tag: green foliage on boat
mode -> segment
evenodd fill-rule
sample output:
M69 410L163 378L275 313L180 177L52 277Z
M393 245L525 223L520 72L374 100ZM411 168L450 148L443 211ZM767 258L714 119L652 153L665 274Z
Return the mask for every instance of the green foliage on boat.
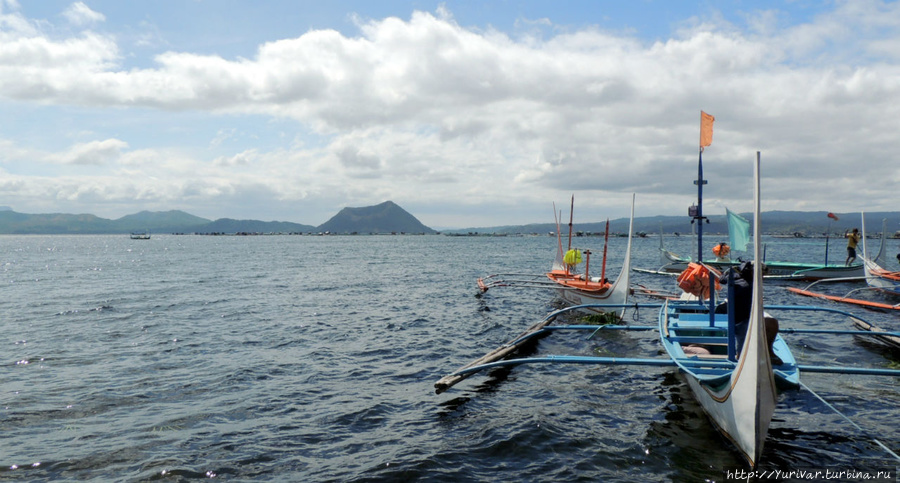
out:
M580 323L587 325L605 325L616 324L620 322L619 316L614 312L606 312L601 314L592 314L583 316L578 319Z

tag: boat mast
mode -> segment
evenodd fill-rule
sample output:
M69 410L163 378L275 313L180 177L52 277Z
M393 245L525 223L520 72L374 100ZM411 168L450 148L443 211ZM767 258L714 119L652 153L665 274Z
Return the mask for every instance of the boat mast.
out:
M559 264L564 264L564 253L562 249L561 233L560 228L560 224L562 215L562 211L560 209L557 217L557 211L555 207L555 201L553 204L555 227L556 225L556 231L558 247L558 259ZM568 268L566 268L566 272L568 272Z
M700 140L698 166L698 178L694 182L698 188L698 198L697 205L689 208L689 214L692 218L692 224L697 221L697 234L698 252L697 261L702 263L702 256L703 252L702 243L702 226L703 220L709 221L703 216L702 209L702 186L708 182L703 179L702 154L705 147L711 145L713 125L715 118L701 110L701 119Z
M702 156L703 148L701 147L700 149L698 165L698 178L693 182L698 188L698 197L697 204L694 206L689 208L689 215L693 217L691 223L697 222L697 242L698 246L697 261L702 262L703 255L702 238L702 222L707 218L702 215L702 197L703 185L708 183L703 178Z
M601 283L605 283L606 278L605 276L605 272L607 256L607 252L609 229L609 219L607 219L606 224L604 242L603 259L602 264L601 279Z
M572 246L572 239L573 221L574 199L574 193L571 198L570 211L570 218L568 226L569 230L568 237L568 245L567 250L571 250Z

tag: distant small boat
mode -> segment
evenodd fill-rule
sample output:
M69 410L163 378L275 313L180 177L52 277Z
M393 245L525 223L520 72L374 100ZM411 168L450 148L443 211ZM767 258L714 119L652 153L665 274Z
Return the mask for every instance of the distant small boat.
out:
M130 238L136 240L148 240L152 237L148 229L147 231L133 232L130 234Z

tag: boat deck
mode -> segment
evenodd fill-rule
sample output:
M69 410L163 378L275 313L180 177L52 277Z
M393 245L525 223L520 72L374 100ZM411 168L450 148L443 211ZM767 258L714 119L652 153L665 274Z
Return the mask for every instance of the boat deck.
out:
M556 283L567 287L587 292L596 293L603 293L609 290L612 286L610 282L597 279L586 279L582 276L569 274L562 272L552 271L546 275L551 280Z
M694 374L698 379L710 384L714 384L728 377L737 362L728 360L728 327L727 314L714 314L713 324L711 326L709 313L705 306L698 304L677 304L660 316L667 319L662 323L664 343L670 355L681 368ZM784 387L796 387L799 383L799 373L796 362L789 348L782 338L778 335L773 346L774 353L782 360L782 364L773 366L777 382Z

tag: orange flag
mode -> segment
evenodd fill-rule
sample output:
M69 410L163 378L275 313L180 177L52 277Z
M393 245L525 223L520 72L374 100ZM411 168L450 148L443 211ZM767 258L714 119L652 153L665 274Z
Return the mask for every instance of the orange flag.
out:
M713 124L715 120L714 116L713 116L701 111L700 147L701 151L705 147L711 145L713 132Z

